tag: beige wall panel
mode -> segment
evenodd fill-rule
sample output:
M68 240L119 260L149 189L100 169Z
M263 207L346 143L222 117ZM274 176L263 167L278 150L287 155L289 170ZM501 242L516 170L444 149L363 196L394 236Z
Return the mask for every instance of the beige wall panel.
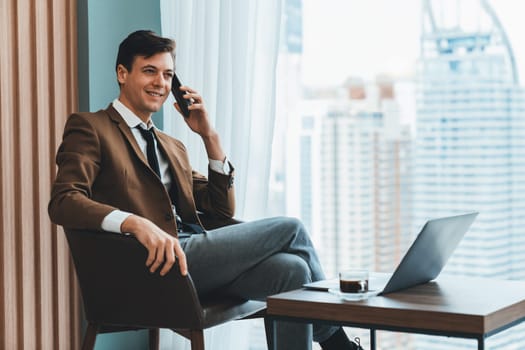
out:
M47 215L47 207L52 179L55 173L54 155L59 142L67 115L77 109L76 46L76 2L72 0L0 0L0 160L3 165L0 169L0 196L1 200L0 217L0 279L2 286L0 293L0 349L78 349L80 342L80 299L71 261L63 232L51 224Z
M11 166L1 166L1 204L2 252L1 266L2 270L2 301L3 311L1 315L2 319L3 345L5 349L19 349L18 324L18 315L17 311L19 304L17 291L15 210L14 206L15 190L15 177ZM3 27L1 45L6 47L0 50L2 58L0 81L1 107L0 126L2 134L0 138L1 152L1 163L5 165L14 165L14 132L6 132L13 129L14 100L12 94L14 75L16 71L14 50L15 46L16 24L13 3L2 2L2 8L0 12L3 17L1 23Z
M19 66L17 79L18 83L16 108L18 117L14 121L16 133L15 140L15 165L16 172L15 189L16 193L15 198L17 237L17 257L19 269L18 280L19 295L21 295L21 341L24 349L36 349L35 298L36 291L34 235L34 191L33 187L34 147L33 133L35 129L32 123L33 116L37 113L35 106L34 76L36 61L34 46L34 8L32 0L18 0L16 17L18 21L17 42L17 62Z
M53 251L53 243L51 227L46 214L46 209L48 196L44 194L50 193L50 179L53 175L54 169L50 155L52 151L50 139L51 129L49 128L51 112L50 96L49 92L52 91L52 73L48 70L36 69L36 102L39 118L34 118L34 122L37 129L37 145L36 154L39 174L35 174L36 186L39 190L35 193L36 197L35 203L39 208L35 217L36 229L36 245L37 275L41 277L37 283L37 306L35 318L37 323L37 328L41 331L37 334L39 347L43 350L51 350L56 348L53 335L53 257L48 253ZM50 63L50 41L49 36L52 10L45 1L37 1L36 5L35 18L36 28L45 28L45 30L36 30L36 59L43 67L48 67Z

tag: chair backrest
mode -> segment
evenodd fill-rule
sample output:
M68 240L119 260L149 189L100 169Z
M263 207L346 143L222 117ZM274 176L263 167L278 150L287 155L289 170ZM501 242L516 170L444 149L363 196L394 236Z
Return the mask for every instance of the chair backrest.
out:
M77 230L65 230L80 285L87 320L92 323L109 325L160 328L175 328L198 329L203 328L203 311L196 291L190 276L182 276L176 264L163 278L158 272L151 274L145 265L147 251L134 237L104 232Z

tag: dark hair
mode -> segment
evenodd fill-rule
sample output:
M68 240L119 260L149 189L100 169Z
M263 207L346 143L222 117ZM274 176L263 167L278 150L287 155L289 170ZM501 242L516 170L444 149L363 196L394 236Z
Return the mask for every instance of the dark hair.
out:
M138 30L128 35L128 37L122 41L119 47L115 68L117 70L119 64L121 64L129 71L131 71L135 57L142 56L148 58L158 53L169 52L174 57L175 42L172 39L160 37L154 32L150 30Z

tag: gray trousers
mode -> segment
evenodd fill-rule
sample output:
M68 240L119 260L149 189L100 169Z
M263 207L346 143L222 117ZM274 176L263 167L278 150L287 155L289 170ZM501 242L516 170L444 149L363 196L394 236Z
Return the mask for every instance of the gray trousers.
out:
M205 295L220 289L221 293L253 300L266 300L267 296L299 288L305 283L325 279L317 255L307 232L299 220L285 217L275 217L229 226L181 239L181 244L186 254L189 271L199 294ZM312 338L318 342L324 341L336 331L337 327L322 325L312 325L287 322L277 322L277 349L296 350L311 349Z

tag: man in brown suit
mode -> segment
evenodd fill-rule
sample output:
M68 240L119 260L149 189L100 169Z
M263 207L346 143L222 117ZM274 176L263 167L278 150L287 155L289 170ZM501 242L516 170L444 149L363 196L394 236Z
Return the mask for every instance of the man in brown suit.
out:
M156 129L151 119L152 114L160 109L169 94L174 73L174 42L149 31L138 31L131 34L120 44L116 65L116 72L121 94L107 109L92 113L74 113L68 119L56 159L58 168L48 209L52 221L67 228L101 230L134 235L148 251L146 264L152 273L166 274L177 260L181 274L186 275L190 271L198 293L203 295L218 291L249 299L264 299L269 295L301 287L303 283L325 278L317 256L306 231L298 220L287 218L271 218L205 231L197 212L215 221L232 219L234 211L233 166L227 161L218 135L211 125L201 96L190 87L184 86L180 89L186 92L184 98L191 101L189 117L184 119L189 128L202 138L209 160L208 178L192 170L184 144ZM308 349L311 345L311 330L305 325L282 322L278 328L276 343L283 349ZM357 349L356 345L348 340L341 328L314 325L314 339L320 342L324 349Z

